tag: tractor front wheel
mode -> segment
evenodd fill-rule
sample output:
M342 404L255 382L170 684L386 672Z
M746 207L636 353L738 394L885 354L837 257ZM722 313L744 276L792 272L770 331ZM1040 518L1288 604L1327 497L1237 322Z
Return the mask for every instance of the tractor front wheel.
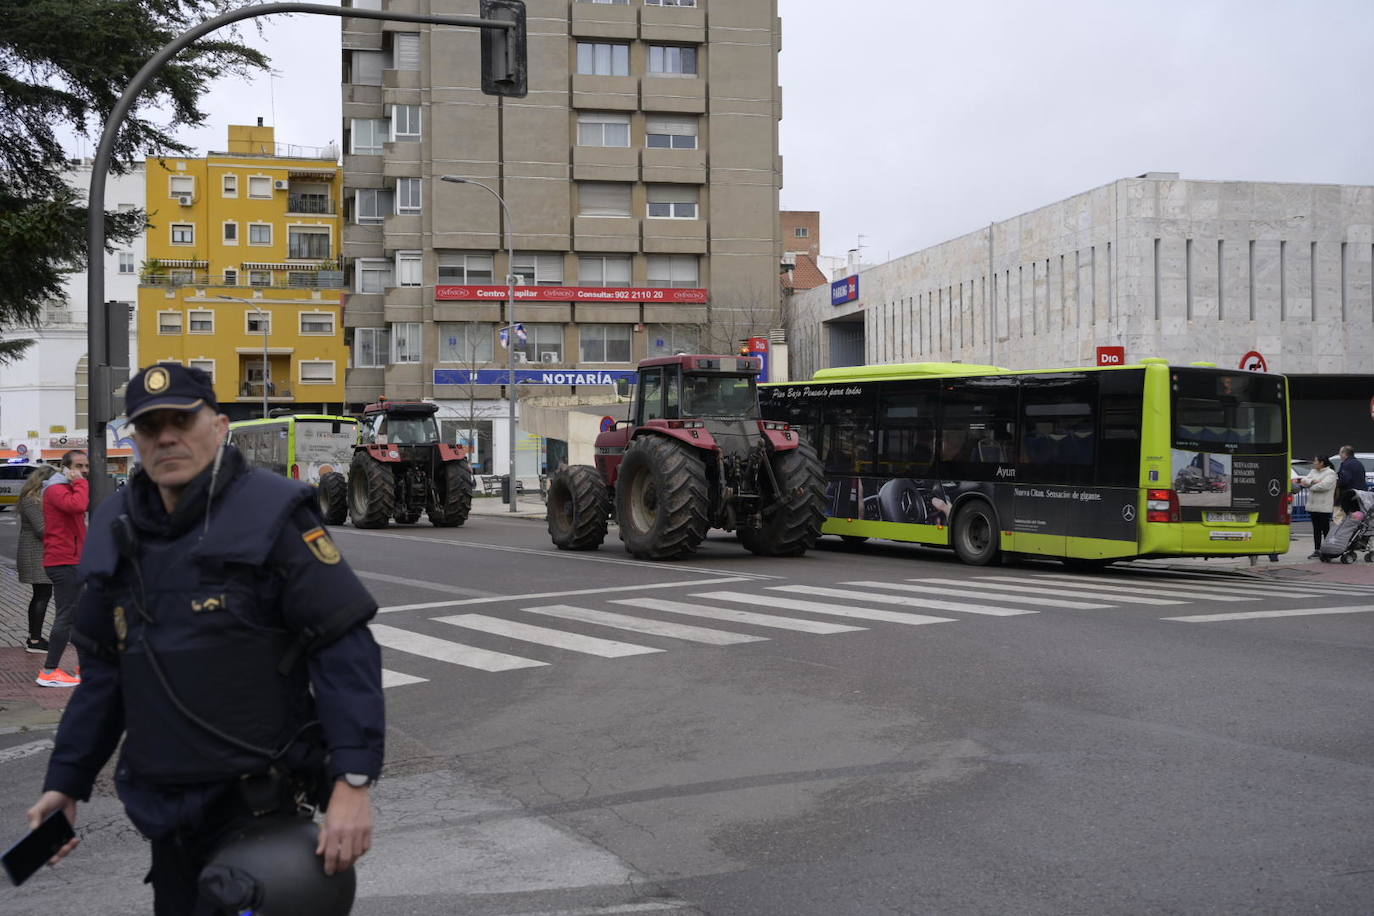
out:
M473 485L473 475L466 460L444 462L439 470L435 496L436 502L428 507L428 519L434 527L455 527L463 525L467 519L471 508Z
M709 526L707 515L709 501L704 463L694 450L674 439L651 434L634 440L626 451L617 478L616 501L620 536L628 552L638 558L659 560L674 559L693 553L704 539Z
M318 496L321 512L326 525L341 525L346 521L348 513L348 487L346 478L340 473L331 471L321 475L318 488Z
M740 539L746 548L759 556L800 556L817 543L825 517L825 483L823 469L812 446L803 440L795 449L774 454L771 459L773 474L779 489L763 507L761 527L754 529L741 529ZM771 487L760 486L761 491Z
M355 456L350 467L349 482L349 514L355 528L385 528L396 510L395 479L391 468L360 451Z
M593 466L577 465L558 470L548 482L547 509L547 525L552 541L559 549L581 551L597 549L605 539L612 507L611 495L600 472Z

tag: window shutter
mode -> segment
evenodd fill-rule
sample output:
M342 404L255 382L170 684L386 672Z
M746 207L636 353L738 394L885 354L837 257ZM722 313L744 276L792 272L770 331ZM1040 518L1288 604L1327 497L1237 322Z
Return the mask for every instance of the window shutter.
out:
M698 190L696 186L690 185L676 185L658 184L648 186L648 203L696 203L698 199Z
M647 133L683 136L697 136L697 118L688 116L651 115L646 120Z
M393 33L394 68L398 70L420 70L420 36L416 33Z
M352 83L360 85L371 85L380 86L382 82L382 74L385 64L385 54L380 51L373 51L353 50L353 64Z
M584 182L579 185L579 214L583 216L612 217L626 217L630 216L631 187L630 183L608 182Z

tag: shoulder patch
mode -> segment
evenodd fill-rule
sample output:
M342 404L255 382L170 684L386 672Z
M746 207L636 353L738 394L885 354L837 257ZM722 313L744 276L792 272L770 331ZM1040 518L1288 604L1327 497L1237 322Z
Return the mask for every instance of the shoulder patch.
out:
M302 533L302 538L306 545L320 562L329 565L340 563L341 555L337 547L330 538L326 530L321 527L316 527Z

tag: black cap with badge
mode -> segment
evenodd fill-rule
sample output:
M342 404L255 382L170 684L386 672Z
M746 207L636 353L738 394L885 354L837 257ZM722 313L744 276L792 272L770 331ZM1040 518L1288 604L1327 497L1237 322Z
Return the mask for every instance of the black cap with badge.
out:
M125 396L126 416L130 420L154 410L165 409L184 411L194 411L206 406L218 412L218 405L211 377L201 369L184 366L178 363L165 362L153 365L139 371L128 383Z

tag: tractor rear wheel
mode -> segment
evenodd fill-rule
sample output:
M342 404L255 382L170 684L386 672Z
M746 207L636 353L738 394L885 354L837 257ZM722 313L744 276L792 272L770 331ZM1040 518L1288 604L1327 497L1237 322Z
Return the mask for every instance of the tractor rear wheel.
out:
M597 549L605 539L613 506L611 496L600 471L593 466L579 465L558 470L548 482L547 511L547 525L552 542L560 549L581 551Z
M795 449L774 454L770 460L779 489L763 507L763 523L758 529L741 529L740 539L746 548L759 556L800 556L816 544L825 518L825 483L823 469L812 446L803 440Z
M348 510L348 487L346 478L338 472L328 472L320 476L318 495L322 516L327 525L341 525L347 520Z
M640 559L674 559L693 553L705 537L708 527L708 493L704 464L693 449L673 439L651 434L634 440L626 451L617 478L616 502L620 537L629 553Z
M467 519L471 508L473 484L473 476L466 460L444 462L439 469L435 490L436 503L428 507L428 519L434 527L455 527L463 525Z
M349 514L355 527L362 528L385 528L395 512L395 482L392 470L389 466L370 457L360 450L355 456L350 467L349 482Z

